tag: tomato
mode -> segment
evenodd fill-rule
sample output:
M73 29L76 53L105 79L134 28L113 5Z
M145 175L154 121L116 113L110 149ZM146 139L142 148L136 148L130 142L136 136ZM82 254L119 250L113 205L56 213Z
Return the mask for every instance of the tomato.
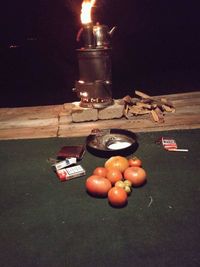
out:
M117 187L116 188L115 186L111 188L108 193L108 200L111 205L115 207L123 207L127 202L127 194L123 188Z
M87 178L86 183L86 188L89 193L94 196L105 197L107 196L108 192L111 188L112 187L111 182L107 179L103 177L101 177L97 175L91 175L91 176Z
M126 169L124 173L124 178L128 180L132 183L132 186L137 186L135 187L143 185L146 181L146 173L144 169L140 167L130 167Z
M107 169L107 171L106 178L110 181L112 185L116 183L118 181L122 180L123 177L122 174L118 169L114 168L109 168L111 169Z
M132 190L130 186L125 185L124 189L127 194L130 195Z
M131 187L132 185L131 181L127 180L125 180L124 183L125 186L127 186Z
M124 182L121 180L119 182L118 180L115 184L116 187L119 187L124 188L125 186Z
M129 166L134 167L141 167L142 166L142 162L139 158L135 157L129 159L128 158Z
M129 167L129 164L127 158L126 158L122 156L114 156L110 158L105 162L105 166L104 167L108 169L111 168L116 168L121 172L123 173L125 170L125 169Z
M94 171L93 172L94 175L98 175L102 177L106 177L107 169L104 167L96 167Z

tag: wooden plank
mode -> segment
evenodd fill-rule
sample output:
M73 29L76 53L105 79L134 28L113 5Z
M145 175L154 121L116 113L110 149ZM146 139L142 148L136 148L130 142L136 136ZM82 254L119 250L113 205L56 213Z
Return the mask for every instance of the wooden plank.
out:
M136 117L132 120L121 119L119 120L105 120L94 122L76 123L71 123L67 125L59 125L58 135L59 137L80 136L86 136L90 134L91 130L95 128L104 129L115 128L128 129L134 132L160 131L180 129L191 129L200 128L200 117L195 114L192 114L187 116L183 115L169 116L165 117L165 123L156 123L150 120L149 118L142 116L142 118Z
M167 113L165 116L165 123L156 123L150 120L149 115L134 116L130 121L125 118L108 120L99 120L95 122L89 122L73 123L70 116L72 103L68 103L61 105L13 108L0 108L0 139L17 139L36 138L59 137L86 136L90 134L91 130L95 128L105 129L112 128L119 128L128 129L135 132L160 131L178 129L191 129L200 128L200 92L189 92L191 93L186 93L158 96L154 97L157 98L165 97L174 104L176 111L175 113Z
M57 133L58 129L57 124L56 126L48 127L38 127L40 126L33 128L29 127L25 128L21 128L5 129L1 129L0 132L0 140L23 139L33 139L42 138L57 137Z
M58 126L58 118L48 118L44 119L34 118L35 119L30 118L29 120L21 120L18 118L16 122L14 119L7 121L5 121L1 122L0 129L11 129L18 128L37 128L38 126L43 127L53 126L52 125Z
M0 109L0 140L15 139L39 138L55 137L57 136L58 126L58 118L59 114L63 109L63 105L51 105L47 106L26 107L14 108L4 108Z
M58 125L58 116L61 111L62 111L63 107L62 105L59 105L55 106L42 106L32 107L12 108L9 109L7 108L0 109L0 129L18 128L33 127L43 126L43 127L47 126Z
M190 99L186 100L182 99L174 100L171 101L177 110L178 110L178 108L183 106L186 107L200 106L200 98L193 98L195 99Z
M132 120L128 120L124 118L115 120L101 120L94 122L74 123L69 121L65 124L63 119L61 125L59 123L58 136L62 137L73 136L86 136L90 133L92 129L97 128L103 129L116 128L121 128L128 129L135 132L152 131L159 131L181 129L191 129L200 128L200 92L196 92L192 93L188 93L159 96L155 97L158 98L165 97L175 105L176 111L175 113L167 113L164 118L165 118L165 123L156 123L150 120L149 115L134 116Z
M158 96L155 96L156 99L158 99L162 97L165 97L170 100L180 100L178 99L184 100L188 100L198 98L200 97L200 91L197 91L193 92L180 93L172 94Z

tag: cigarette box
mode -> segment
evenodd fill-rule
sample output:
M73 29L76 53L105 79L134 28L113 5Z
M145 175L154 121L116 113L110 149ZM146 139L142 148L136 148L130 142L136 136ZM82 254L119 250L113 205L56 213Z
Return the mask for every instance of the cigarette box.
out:
M69 180L71 179L80 177L85 175L86 173L85 169L80 165L76 165L76 166L69 167L62 169L56 171L57 175L60 180L60 181L64 181Z
M64 160L59 162L52 165L52 168L57 171L64 168L68 167L74 164L76 164L77 160L76 158L67 158Z

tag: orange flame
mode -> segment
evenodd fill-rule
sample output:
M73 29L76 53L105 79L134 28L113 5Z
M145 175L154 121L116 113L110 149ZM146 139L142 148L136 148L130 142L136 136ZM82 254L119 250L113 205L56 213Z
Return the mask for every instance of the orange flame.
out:
M92 22L91 16L91 12L92 8L94 5L96 1L97 0L84 0L82 4L81 15L81 20L82 24L87 24Z

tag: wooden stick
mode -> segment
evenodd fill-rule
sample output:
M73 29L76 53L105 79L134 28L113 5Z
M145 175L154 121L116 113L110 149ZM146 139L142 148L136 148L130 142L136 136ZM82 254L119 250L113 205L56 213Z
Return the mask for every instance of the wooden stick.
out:
M152 97L140 91L136 90L135 89L135 94L141 97L141 98L148 99L154 99Z

